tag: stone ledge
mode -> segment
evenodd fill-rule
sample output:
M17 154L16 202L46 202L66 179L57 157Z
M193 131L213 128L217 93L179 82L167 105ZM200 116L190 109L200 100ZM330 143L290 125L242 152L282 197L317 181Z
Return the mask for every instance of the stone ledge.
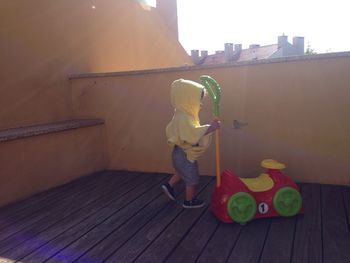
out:
M0 143L34 136L42 135L59 132L86 127L104 124L104 119L77 119L75 120L70 120L52 123L47 124L43 124L31 126L14 128L4 130L0 130Z

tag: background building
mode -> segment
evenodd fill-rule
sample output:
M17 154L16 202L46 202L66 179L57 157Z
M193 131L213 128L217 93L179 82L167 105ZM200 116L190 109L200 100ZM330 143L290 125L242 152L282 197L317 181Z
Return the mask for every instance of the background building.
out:
M288 37L283 35L278 37L278 41L277 44L274 44L262 46L255 44L250 45L248 49L242 49L242 45L240 44L233 45L232 43L226 43L223 51L218 51L214 54L208 55L208 51L202 51L199 55L199 50L191 50L191 56L192 60L195 64L212 65L233 62L251 61L271 58L275 58L291 56L299 56L304 55L304 37L294 37L292 44L288 42Z

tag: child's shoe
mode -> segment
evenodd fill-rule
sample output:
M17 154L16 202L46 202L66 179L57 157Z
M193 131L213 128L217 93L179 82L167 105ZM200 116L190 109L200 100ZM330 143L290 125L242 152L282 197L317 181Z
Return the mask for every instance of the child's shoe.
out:
M163 191L171 200L175 201L176 198L174 189L173 188L169 183L165 183L167 184L164 184L161 186Z
M200 208L204 206L206 204L203 201L195 198L193 198L193 199L189 201L185 200L184 199L183 207L186 208Z

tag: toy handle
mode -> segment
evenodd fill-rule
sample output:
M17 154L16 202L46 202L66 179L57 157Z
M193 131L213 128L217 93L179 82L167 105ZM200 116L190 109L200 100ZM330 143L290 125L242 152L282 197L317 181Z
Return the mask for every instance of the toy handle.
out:
M220 87L216 81L211 77L206 75L199 76L201 81L208 93L212 101L213 105L213 114L215 118L215 119L219 119L220 113L220 107L221 91ZM215 130L216 158L216 183L217 187L220 187L221 183L220 168L220 135L219 130Z
M216 183L217 187L220 187L221 183L220 168L220 135L219 130L216 130L215 133L215 142L216 150Z
M221 91L220 87L216 81L211 77L207 75L203 75L199 77L201 81L209 95L212 101L213 105L213 115L218 119L219 119L220 111L220 107ZM213 85L213 89L212 87Z

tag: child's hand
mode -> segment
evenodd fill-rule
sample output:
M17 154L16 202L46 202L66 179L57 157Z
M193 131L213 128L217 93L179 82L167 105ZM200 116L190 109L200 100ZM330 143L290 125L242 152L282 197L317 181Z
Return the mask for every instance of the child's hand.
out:
M213 132L218 129L220 128L220 121L218 119L214 119L216 120L213 120L211 124L207 130L205 134L206 135Z

